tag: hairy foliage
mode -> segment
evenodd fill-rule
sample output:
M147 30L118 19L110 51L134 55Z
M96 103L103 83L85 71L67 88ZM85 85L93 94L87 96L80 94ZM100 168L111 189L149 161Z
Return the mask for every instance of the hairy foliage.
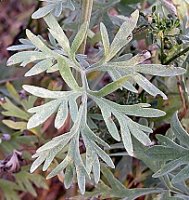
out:
M93 63L83 55L79 54L79 49L90 32L89 23L83 23L73 39L68 38L65 32L59 24L55 16L58 17L62 11L62 7L74 10L74 6L71 0L69 1L47 1L47 5L37 10L31 17L37 19L43 17L48 27L50 43L41 37L33 34L30 30L26 30L27 40L20 40L21 45L9 47L9 50L23 50L10 57L7 62L8 66L19 64L24 67L33 62L32 68L24 76L30 76L37 75L43 72L50 73L59 72L64 81L69 89L64 91L55 91L32 85L24 85L23 89L36 97L45 99L44 104L34 107L27 107L29 114L14 105L7 99L3 107L6 111L3 114L7 116L14 116L27 121L27 129L34 130L37 126L42 125L51 115L55 116L54 124L55 128L59 129L65 124L66 120L71 120L71 127L69 131L54 138L40 147L33 156L35 160L32 165L30 171L34 172L39 166L43 165L42 170L45 171L50 168L51 170L47 178L51 178L64 171L64 183L66 188L70 187L76 175L78 184L81 194L85 194L85 185L86 181L90 180L94 181L97 186L96 191L89 197L99 196L99 190L104 188L102 196L109 196L118 198L133 199L146 194L157 193L163 192L159 189L136 189L128 190L121 183L116 180L106 166L114 168L114 164L107 150L109 146L108 142L101 138L94 130L89 121L88 109L90 104L94 104L99 108L101 116L107 128L109 135L116 141L122 143L129 156L138 158L137 146L143 145L147 147L153 144L148 135L154 131L149 127L134 121L134 117L155 118L164 116L165 112L152 108L150 104L145 103L141 103L130 105L122 105L107 98L108 95L120 89L124 88L131 92L138 93L136 85L154 97L160 95L164 100L168 100L166 94L154 85L147 79L146 75L166 77L176 76L184 74L185 70L180 67L176 67L172 65L168 66L160 64L143 64L151 56L148 51L134 56L131 54L125 54L121 56L117 56L121 51L133 39L133 32L137 25L139 15L139 11L135 10L129 18L125 18L114 38L111 40L106 26L101 22L100 25L100 36L103 49L103 52L98 61ZM187 154L188 152L188 137L184 130L182 129L176 116L172 120L172 129L178 139L183 144L178 144L166 137L162 136L157 137L161 144L149 148L149 153L143 152L153 159L161 160L165 165L152 176L159 177L164 176L170 173L178 167L185 166L177 175L173 175L172 183L176 183L181 180L184 181L189 177L188 172ZM108 73L112 81L98 90L93 88L88 79L93 72ZM111 186L105 186L100 177L101 172ZM55 166L51 163L56 159L62 161ZM14 122L3 121L10 126L15 126ZM17 125L21 130L25 124L17 122ZM82 153L80 144L83 143L85 149ZM79 74L79 79L74 76Z

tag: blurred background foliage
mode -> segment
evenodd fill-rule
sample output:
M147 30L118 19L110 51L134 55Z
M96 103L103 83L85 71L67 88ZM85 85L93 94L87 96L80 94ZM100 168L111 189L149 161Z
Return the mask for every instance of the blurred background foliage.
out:
M76 195L75 199L121 199L123 194L119 196L114 195L115 191L111 189L114 185L120 184L129 189L134 188L153 187L161 185L158 179L153 179L152 174L156 171L147 163L127 156L124 152L120 153L121 144L116 144L107 137L105 124L98 117L98 109L95 107L91 107L90 112L91 116L95 116L96 130L103 138L111 144L111 149L107 150L112 157L116 166L115 171L103 170L103 178L98 186L94 188L93 184L88 181L86 196L79 197L77 185L73 184L71 188L66 191L64 187L64 176L60 174L58 178L54 178L50 180L45 180L43 176L47 173L39 170L34 175L30 174L28 170L31 164L31 156L37 148L52 138L67 131L69 127L69 122L66 122L62 128L58 130L52 125L53 117L50 117L43 126L30 130L26 130L26 124L29 117L27 110L34 105L39 105L43 101L32 96L28 96L21 86L30 83L50 89L57 90L65 88L65 84L60 77L58 73L48 74L42 73L41 75L30 78L24 77L24 73L31 67L22 68L18 67L6 67L6 60L11 54L13 49L21 49L20 38L25 38L25 28L32 30L36 34L41 34L46 38L48 37L46 27L43 20L36 20L31 18L32 13L45 5L45 2L29 0L1 0L0 6L0 113L0 199L15 200L19 199L38 200L59 200L70 199ZM154 143L161 144L163 135L168 135L171 139L170 126L170 121L174 113L178 110L178 115L184 128L189 132L188 96L189 84L189 69L188 65L189 55L189 5L187 0L101 0L96 0L94 6L91 22L91 30L87 44L86 54L96 62L101 46L99 45L101 38L98 25L102 20L107 27L111 39L125 19L128 16L137 8L140 10L140 16L137 28L134 31L134 37L132 41L121 53L131 53L134 55L147 50L151 53L152 57L145 62L150 63L173 64L187 69L187 73L182 76L168 78L150 77L146 77L168 95L168 100L164 101L158 96L155 99L150 96L139 87L138 88L139 93L137 94L120 89L107 97L121 104L130 104L142 102L152 104L153 107L165 111L167 115L157 119L137 119L140 123L147 124L155 130L150 136ZM79 1L72 1L73 5L76 9L63 8L63 12L58 17L58 21L66 31L67 35L72 38L76 34L79 23L80 12ZM93 85L98 84L102 86L106 84L110 81L106 73L99 77L98 71L88 77ZM148 195L136 198L139 200L158 199L156 200L180 199L176 197L171 198L171 190L160 195ZM141 153L146 151L141 147L136 151ZM119 183L111 176L112 172L117 178ZM9 45L13 45L12 49L6 50ZM156 135L162 135L159 142ZM187 188L185 192L187 197L189 193ZM103 193L99 192L103 189Z

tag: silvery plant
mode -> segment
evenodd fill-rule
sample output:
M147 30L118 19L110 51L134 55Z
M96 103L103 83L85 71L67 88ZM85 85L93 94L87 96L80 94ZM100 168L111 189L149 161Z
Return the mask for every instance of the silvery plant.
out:
M20 64L20 66L24 67L33 62L33 67L26 72L27 77L37 75L43 72L50 73L59 73L64 81L67 89L63 91L54 91L41 87L30 85L23 85L23 89L34 96L45 99L43 104L29 109L28 112L32 114L27 124L27 129L32 129L44 123L50 116L55 115L54 124L55 128L59 129L65 124L66 120L71 120L71 126L69 131L61 135L55 137L40 147L32 157L35 159L29 171L34 172L39 166L43 165L42 170L51 169L47 178L51 178L61 173L64 173L64 183L66 188L69 188L73 182L77 180L81 194L85 194L85 188L86 182L90 180L95 184L99 183L101 172L110 179L111 175L106 175L111 171L105 171L106 167L115 168L114 164L108 152L109 144L101 138L98 132L94 131L95 123L95 116L89 115L89 110L92 104L99 108L101 118L104 122L107 128L107 133L116 141L122 144L128 156L141 158L137 149L140 146L148 147L153 145L148 135L153 132L150 127L143 125L136 121L136 117L149 118L157 118L165 115L166 113L160 110L152 108L150 104L146 103L140 103L129 105L118 104L106 96L121 88L138 94L137 85L152 96L155 97L159 94L165 101L168 97L164 93L148 80L147 75L166 77L180 75L186 73L183 68L158 64L144 64L145 60L149 59L151 55L148 51L136 55L120 53L133 38L133 32L137 25L139 17L139 10L135 10L129 17L125 17L116 33L114 38L111 38L103 21L98 24L101 41L99 44L102 48L98 54L98 60L95 61L85 54L87 39L91 35L90 17L92 10L93 1L83 1L85 8L85 15L79 23L78 32L72 37L68 37L65 30L59 25L58 18L64 10L75 10L74 3L80 3L69 0L55 0L57 1L46 0L44 6L38 9L32 16L36 19L43 19L48 27L49 37L49 41L42 38L42 36L33 34L30 30L26 30L27 39L21 39L21 45L9 47L9 50L19 50L19 52L11 56L7 62L8 66ZM127 197L130 199L134 199L141 195L157 192L155 189L137 189L129 190L119 183L115 182L118 191L122 191L120 198ZM100 74L107 74L111 78L111 82L107 83L102 87L96 87L93 81L89 80L90 75L97 72ZM155 176L162 176L166 171L168 163L164 168L156 173ZM84 151L80 151L80 146L81 140L84 146ZM155 147L151 147L151 154L156 151ZM57 156L60 162L53 163Z

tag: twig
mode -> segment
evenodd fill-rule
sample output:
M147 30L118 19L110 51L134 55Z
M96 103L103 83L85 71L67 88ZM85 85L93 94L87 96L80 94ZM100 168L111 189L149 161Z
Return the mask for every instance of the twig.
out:
M167 65L174 61L175 60L183 55L189 51L189 47L186 48L178 53L176 54L172 57L163 63L163 64Z

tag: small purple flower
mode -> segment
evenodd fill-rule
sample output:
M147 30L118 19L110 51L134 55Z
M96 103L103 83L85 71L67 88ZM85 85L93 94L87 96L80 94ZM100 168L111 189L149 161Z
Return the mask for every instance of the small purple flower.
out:
M10 134L3 134L1 138L3 141L9 141L11 138Z
M22 153L16 150L14 150L12 154L6 157L5 159L0 161L0 173L6 172L13 173L17 172L19 171L21 167L22 157Z

